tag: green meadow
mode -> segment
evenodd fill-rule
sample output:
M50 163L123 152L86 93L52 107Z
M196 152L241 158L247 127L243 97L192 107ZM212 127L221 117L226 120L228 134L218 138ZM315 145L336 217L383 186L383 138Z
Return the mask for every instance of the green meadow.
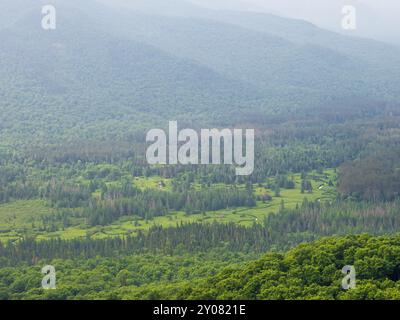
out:
M288 175L295 183L295 189L281 189L279 195L276 195L274 190L268 189L265 185L259 184L253 185L255 196L267 194L271 196L271 201L257 201L256 207L248 208L236 208L212 211L196 214L187 214L183 212L172 212L167 215L153 218L149 221L136 216L124 216L110 225L89 227L83 218L71 218L72 224L69 228L57 228L53 230L44 227L43 219L51 220L52 216L56 214L58 209L52 207L43 200L22 200L0 205L0 241L4 242L17 240L24 236L33 236L40 240L55 238L67 239L82 238L89 236L95 239L128 235L134 235L138 230L145 231L154 226L173 227L178 224L194 222L201 223L211 223L215 222L224 223L234 223L245 226L250 226L255 223L262 223L266 216L273 213L277 213L283 208L294 208L306 199L310 201L330 201L336 197L335 187L329 185L329 181L336 181L336 175L334 169L328 169L321 173L313 172L308 175L308 180L312 183L313 191L301 193L301 174ZM133 184L142 189L155 189L170 190L172 180L154 176L152 177L133 177ZM220 188L224 186L220 184L212 186ZM194 188L201 187L195 184ZM240 188L246 188L242 184ZM274 178L268 179L273 182ZM162 180L162 186L159 185Z

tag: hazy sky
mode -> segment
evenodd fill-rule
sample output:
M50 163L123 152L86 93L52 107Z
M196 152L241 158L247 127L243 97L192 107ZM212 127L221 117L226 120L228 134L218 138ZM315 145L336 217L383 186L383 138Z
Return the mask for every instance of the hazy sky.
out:
M254 11L272 13L286 17L301 19L311 22L323 28L347 34L366 37L394 43L400 45L400 0L95 0L114 6L128 6L136 8L151 8L157 11L173 13L178 12L182 12L182 8L187 8L188 2L214 9L222 9L246 11ZM357 18L357 28L355 31L343 30L342 25L343 14L342 10L345 5L351 5L356 8Z
M352 5L357 9L358 27L355 34L384 40L392 40L400 42L400 0L192 0L193 2L211 7L212 8L241 10L262 11L274 13L284 16L303 19L311 22L319 26L340 32L345 32L341 27L342 14L341 11L344 5Z

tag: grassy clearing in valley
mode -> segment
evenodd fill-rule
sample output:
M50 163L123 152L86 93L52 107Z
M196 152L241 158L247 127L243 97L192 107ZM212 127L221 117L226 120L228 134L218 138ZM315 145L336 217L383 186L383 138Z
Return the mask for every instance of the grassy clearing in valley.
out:
M57 237L68 239L90 236L94 238L100 238L133 234L139 230L147 230L153 226L173 227L181 223L197 222L202 223L210 223L214 222L227 223L232 222L246 226L250 226L254 223L261 223L268 214L279 212L283 204L285 208L294 208L306 198L310 201L320 200L328 201L336 197L335 187L329 186L329 181L335 181L335 171L330 169L320 174L313 172L308 177L313 187L313 193L301 193L301 174L294 174L293 179L296 185L294 189L280 189L280 196L275 196L274 191L262 185L254 185L255 195L269 194L273 199L267 202L257 201L256 207L250 208L234 208L189 215L183 212L173 212L168 215L155 218L147 221L136 217L128 216L120 219L111 225L103 226L89 227L82 221L76 220L74 226L60 230L50 232L37 227L40 217L53 214L55 210L46 205L45 201L41 200L18 201L0 206L0 241L16 240L24 234L31 234L36 235L38 239L47 239ZM162 190L171 190L171 180L154 177L142 178L134 178L134 184L142 189L160 189L159 182L163 181L165 185Z

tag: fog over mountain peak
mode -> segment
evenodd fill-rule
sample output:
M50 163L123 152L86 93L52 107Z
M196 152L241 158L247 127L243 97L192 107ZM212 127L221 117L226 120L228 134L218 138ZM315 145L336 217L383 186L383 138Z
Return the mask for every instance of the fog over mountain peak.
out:
M9 9L0 24L0 95L4 126L11 132L12 119L25 119L28 114L35 119L22 129L14 131L23 135L36 131L50 132L54 123L62 119L62 124L56 130L61 136L72 130L80 135L81 127L90 130L101 123L107 123L109 131L158 124L166 118L183 119L201 125L234 125L239 122L266 119L269 115L285 112L304 113L311 108L320 110L346 105L348 101L362 105L367 101L381 101L388 103L398 100L400 53L396 47L381 42L342 35L322 29L306 21L286 18L260 12L240 10L211 10L185 0L164 1L158 0L123 1L97 0L54 0L53 4L57 10L57 28L53 32L41 29L41 2L5 0L0 4ZM24 96L19 95L20 87L24 87ZM18 95L18 109L14 106Z
M380 40L400 44L400 2L396 0L288 0L191 0L196 4L216 9L228 9L246 11L267 12L290 18L303 19L319 26L325 28L338 32ZM348 5L354 6L357 11L357 15L358 25L356 30L350 32L342 29L341 22L343 16L342 12L342 8Z

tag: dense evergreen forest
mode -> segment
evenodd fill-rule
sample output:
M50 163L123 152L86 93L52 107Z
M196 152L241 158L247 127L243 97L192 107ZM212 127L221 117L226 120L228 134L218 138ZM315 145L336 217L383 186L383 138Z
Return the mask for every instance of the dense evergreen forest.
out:
M358 119L340 124L327 120L322 139L301 132L310 130L308 124L297 124L297 130L277 126L267 145L260 143L256 167L269 167L269 171L257 170L248 178L236 178L233 168L222 166L148 166L141 157L104 148L96 151L83 148L49 148L41 153L4 154L1 168L3 220L0 236L0 297L7 299L324 299L398 299L397 278L397 236L379 236L398 233L400 223L397 173L400 164L398 142L393 137L399 124L383 116L381 122L371 121L361 130L353 132ZM341 266L347 264L355 265L359 275L357 289L345 291L340 288ZM41 267L48 264L57 266L57 290L44 291L40 287ZM39 214L30 214L31 208L19 209L25 202L40 201ZM296 149L284 147L281 141L296 141ZM257 218L247 220L242 213L244 209ZM109 232L119 228L123 231L124 224L129 224L128 232ZM354 138L359 146L345 149L340 146L351 145ZM22 217L8 212L13 205ZM311 153L314 138L319 146ZM338 124L342 130L339 137L336 129ZM327 152L335 144L336 152ZM295 192L299 199L292 202ZM222 214L226 220L218 220ZM364 234L353 237L348 234Z

